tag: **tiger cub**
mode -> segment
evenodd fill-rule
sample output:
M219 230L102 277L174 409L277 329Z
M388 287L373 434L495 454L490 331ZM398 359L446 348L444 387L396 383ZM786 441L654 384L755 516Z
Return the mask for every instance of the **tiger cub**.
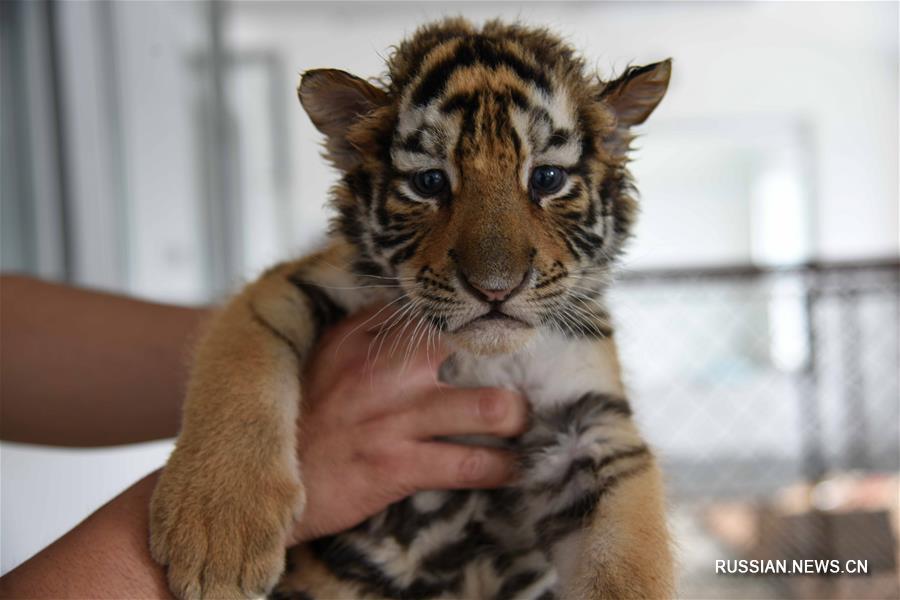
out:
M666 94L671 61L630 68L614 80L600 80L568 45L548 31L493 21L479 28L460 18L425 25L393 51L384 80L377 85L336 69L305 72L297 90L301 103L325 139L325 155L343 174L331 197L336 213L329 245L318 254L275 267L234 297L217 316L197 350L179 440L155 491L151 507L151 551L167 569L171 590L182 598L244 597L270 593L277 598L664 598L672 595L672 565L659 469L633 423L620 378L613 335L603 300L614 262L632 228L637 206L627 164L632 127L643 122ZM445 381L464 386L497 386L520 390L532 407L532 428L512 443L522 455L524 475L516 486L490 491L420 492L349 531L284 551L288 530L303 513L304 489L294 447L301 369L322 330L337 318L373 302L397 300L457 349L440 371Z

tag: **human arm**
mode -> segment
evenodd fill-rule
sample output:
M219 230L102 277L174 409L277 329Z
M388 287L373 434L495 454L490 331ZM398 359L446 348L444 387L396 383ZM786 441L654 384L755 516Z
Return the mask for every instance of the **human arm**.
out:
M187 377L188 350L209 311L205 309L159 304L12 275L2 275L0 285L0 439L19 442L69 446L96 446L133 443L176 436Z
M149 500L158 477L158 471L143 478L99 509L72 530L36 555L0 579L0 598L52 598L57 599L74 598L171 598L163 571L151 558L147 545L148 511Z

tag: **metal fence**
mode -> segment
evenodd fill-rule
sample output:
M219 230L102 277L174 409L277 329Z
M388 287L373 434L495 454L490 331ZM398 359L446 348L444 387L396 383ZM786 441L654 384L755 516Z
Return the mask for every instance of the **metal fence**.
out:
M900 261L890 260L855 264L812 264L783 269L733 268L623 273L611 299L627 382L642 430L661 456L667 478L682 569L682 597L899 598L897 565L897 473L900 468ZM868 576L742 576L716 574L716 559L867 559Z

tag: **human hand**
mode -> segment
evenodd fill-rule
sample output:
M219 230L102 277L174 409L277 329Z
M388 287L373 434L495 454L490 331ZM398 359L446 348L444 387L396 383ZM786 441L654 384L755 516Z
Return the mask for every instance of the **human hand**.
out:
M404 339L404 327L395 328L382 340L376 338L378 325L388 320L372 309L339 324L324 335L306 371L301 422L298 428L298 451L307 498L305 509L290 542L296 543L348 529L404 497L421 490L501 487L515 476L515 459L510 451L438 441L434 437L468 434L488 434L507 438L524 432L528 414L525 398L511 391L492 388L457 388L437 381L437 369L448 354L448 349Z

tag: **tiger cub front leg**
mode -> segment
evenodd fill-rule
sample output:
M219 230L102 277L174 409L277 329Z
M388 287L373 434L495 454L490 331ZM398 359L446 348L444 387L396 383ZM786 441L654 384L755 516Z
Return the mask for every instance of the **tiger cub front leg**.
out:
M175 449L162 473L151 502L151 551L155 560L166 567L170 588L180 598L239 598L266 594L283 571L285 544L292 526L303 510L305 498L295 451L296 422L299 415L300 370L314 342L327 298L291 278L297 264L275 268L230 301L214 320L197 349L184 408L182 427Z
M622 396L590 392L566 407L537 415L535 428L524 439L529 460L529 493L538 497L539 512L533 517L537 539L543 547L548 547L558 576L558 592L565 598L581 599L670 598L673 594L671 552L664 511L664 496L660 473L654 457L633 424L629 405Z
M652 456L644 469L620 481L604 495L597 505L581 546L581 555L572 578L564 589L566 598L655 599L674 598L674 565L665 514L664 495L661 473Z

